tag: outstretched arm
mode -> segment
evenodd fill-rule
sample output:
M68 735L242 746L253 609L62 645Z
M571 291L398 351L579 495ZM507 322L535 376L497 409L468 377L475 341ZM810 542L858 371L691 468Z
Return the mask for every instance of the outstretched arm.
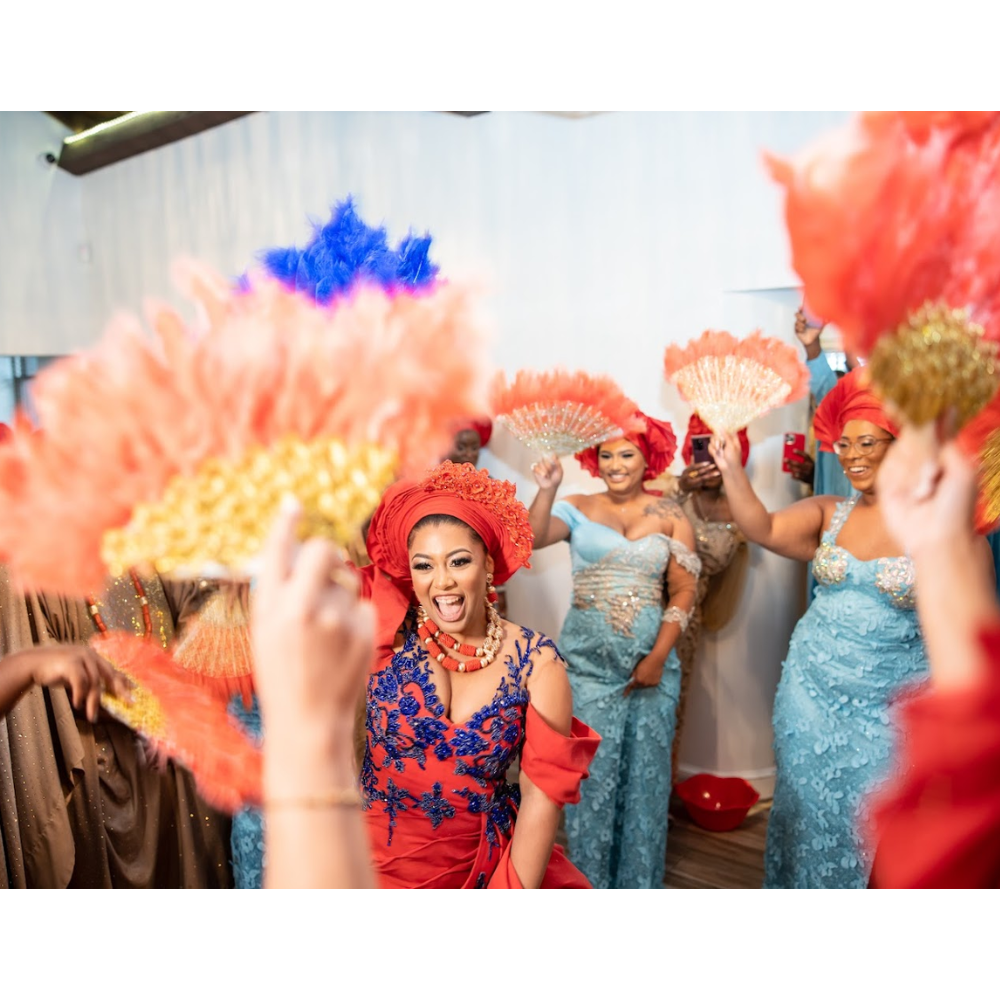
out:
M879 495L887 527L912 558L916 572L918 611L935 685L940 688L960 688L977 681L985 667L978 636L981 625L1000 619L992 557L987 541L973 531L973 521L976 492L976 471L953 443L939 448L934 427L904 429L884 460L878 474Z
M537 786L522 769L519 779L522 797L511 843L511 861L523 888L538 888L543 880L555 840L562 807ZM572 696L564 662L552 651L547 653L546 658L535 665L529 684L532 706L552 729L565 736L570 733L572 718Z
M374 655L374 618L371 606L358 602L357 579L330 543L314 537L298 547L295 531L300 511L294 504L284 507L265 546L254 599L251 626L255 661L254 674L265 733L263 786L267 845L266 885L271 888L370 888L373 882L353 762L353 730L355 707Z
M101 694L105 691L119 698L128 699L131 684L91 647L83 645L53 645L23 650L9 655L0 660L0 719L5 716L32 685L62 685L69 690L73 706L79 710L85 710L88 719L93 722L97 720Z
M976 492L976 472L953 443L939 449L934 428L905 428L880 468L878 487L886 523L901 545L908 545L916 569L918 612L928 652L933 683L929 689L897 706L900 754L893 780L874 795L869 839L877 846L872 883L881 888L995 888L1000 878L1000 727L1000 688L996 655L998 609L992 558L984 539L975 536L972 521ZM992 658L979 638L983 626L991 628Z
M556 456L542 458L531 467L540 488L529 509L529 522L534 536L533 549L537 550L568 538L571 530L559 517L551 518L551 511L563 473L561 463Z
M739 459L740 453L739 442L730 432L714 436L709 449L720 470L733 518L749 540L785 557L806 561L812 560L821 538L824 520L824 502L818 497L805 498L778 512L769 513L754 491Z

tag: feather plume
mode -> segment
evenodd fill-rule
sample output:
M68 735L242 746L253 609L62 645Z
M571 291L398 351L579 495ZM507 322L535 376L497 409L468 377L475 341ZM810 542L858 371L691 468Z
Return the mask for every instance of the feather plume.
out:
M772 176L786 189L786 215L795 268L801 276L809 308L841 328L846 346L869 358L873 383L910 423L927 424L953 409L960 424L978 411L996 392L998 377L995 346L1000 339L1000 119L997 112L882 112L865 114L789 161L768 158Z
M490 388L490 406L495 419L505 426L519 441L545 454L570 455L628 432L640 429L636 416L638 405L623 394L617 383L609 376L555 369L548 371L519 370L510 384L502 371L497 373Z
M665 351L664 364L666 377L712 430L736 432L755 419L775 408L803 398L808 393L809 373L794 347L756 331L741 340L726 332L708 330L682 347L670 345Z
M44 433L38 434L24 415L18 416L13 437L0 445L0 551L8 552L23 586L75 595L100 590L106 575L148 561L163 573L200 573L207 567L158 562L156 545L193 534L198 545L225 534L242 541L242 556L215 553L216 567L240 575L271 521L283 491L297 492L314 532L332 523L341 542L354 534L394 475L418 475L451 446L450 423L480 409L488 371L483 332L464 290L448 285L427 296L390 295L372 286L359 286L334 310L324 309L273 281L259 282L249 294L236 294L208 269L188 263L176 272L202 306L203 325L192 330L168 307L153 308L151 338L134 317L117 318L95 349L53 363L37 377L32 396ZM101 551L113 542L119 547L114 558Z
M106 695L102 697L102 706L147 740L156 752L176 760L192 772L201 794L210 805L231 813L245 805L258 805L262 799L262 757L260 748L245 735L228 713L228 696L204 686L193 684L187 672L156 644L125 632L110 632L95 636L91 643L97 651L137 684L131 705Z
M266 273L277 279L285 286L322 305L327 305L347 294L359 284L373 284L390 293L426 290L433 286L439 269L429 258L431 237L408 234L394 249L389 246L386 228L368 226L357 213L353 198L349 196L335 207L328 223L315 225L312 239L304 248L278 247L263 250L257 255ZM244 287L252 287L255 279L252 273L241 278Z

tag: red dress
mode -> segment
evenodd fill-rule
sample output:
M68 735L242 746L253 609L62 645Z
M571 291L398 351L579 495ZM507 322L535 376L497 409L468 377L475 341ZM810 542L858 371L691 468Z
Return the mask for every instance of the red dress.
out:
M995 666L975 689L949 692L927 691L899 705L901 727L899 776L874 798L871 836L877 846L871 885L878 888L1000 888L1000 670Z
M539 652L556 650L551 638L521 628L515 655L507 658L507 670L491 702L479 709L467 723L456 727L446 716L435 687L428 654L408 619L403 649L388 658L369 678L367 697L367 744L361 779L374 870L382 888L522 888L510 859L510 847L520 796L518 786L507 781L507 770L520 753L520 768L544 792L559 805L579 801L579 788L601 737L574 718L569 737L553 731L531 705L526 683ZM541 887L545 888L590 888L589 882L555 846Z

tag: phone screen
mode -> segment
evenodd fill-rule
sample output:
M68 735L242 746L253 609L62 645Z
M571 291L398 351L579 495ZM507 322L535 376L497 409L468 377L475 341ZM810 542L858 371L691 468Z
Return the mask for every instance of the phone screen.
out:
M708 448L711 439L711 435L694 435L692 438L692 464L696 464L706 462L715 464L714 460L710 454Z
M806 443L804 434L798 433L785 433L784 440L782 471L789 473L792 471L790 463L800 463L801 457L795 452L804 452Z

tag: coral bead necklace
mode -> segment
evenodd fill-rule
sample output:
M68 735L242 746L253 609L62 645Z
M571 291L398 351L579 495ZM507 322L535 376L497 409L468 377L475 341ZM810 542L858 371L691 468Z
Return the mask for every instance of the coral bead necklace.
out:
M503 638L503 631L500 617L492 603L486 600L487 629L486 638L482 647L475 647L465 643L461 643L453 636L439 629L422 606L418 606L418 635L426 646L430 655L446 669L459 672L473 672L483 668L492 662L500 648ZM442 646L471 658L463 662L448 654Z

